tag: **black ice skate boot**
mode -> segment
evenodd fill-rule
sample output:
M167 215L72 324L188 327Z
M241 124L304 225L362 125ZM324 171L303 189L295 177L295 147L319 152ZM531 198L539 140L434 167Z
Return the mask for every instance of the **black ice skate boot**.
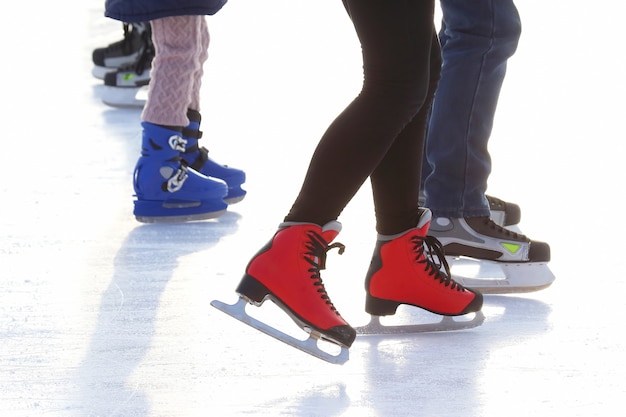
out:
M506 201L490 195L485 195L485 197L489 206L491 219L497 224L501 226L509 226L518 224L521 219L521 210L520 206L514 203ZM424 208L425 205L426 197L422 189L420 190L419 199L419 205Z
M530 292L548 288L556 278L548 266L551 256L549 243L533 240L524 235L500 226L488 216L461 218L435 217L428 233L440 241L457 280L466 286L487 293L497 294ZM471 269L463 268L472 264L481 270L478 274L467 274Z
M104 76L104 86L122 88L137 88L149 85L151 77L151 68L152 62L155 56L155 50L150 38L144 38L144 45L140 50L135 60L129 63L123 64L117 68L107 72Z
M123 39L104 47L93 49L92 58L94 66L92 73L96 78L103 79L105 75L108 71L115 70L125 65L135 62L148 41L151 45L151 28L149 22L140 22L138 23L123 23Z
M491 213L491 219L497 224L501 226L509 226L518 224L521 219L521 209L519 205L489 195L485 195L488 202Z
M488 217L481 217L457 218L436 217L430 228L429 234L437 238L442 243L446 256L463 256L478 259L510 263L527 263L538 262L545 263L550 261L550 246L544 242L531 240L526 236L500 226Z

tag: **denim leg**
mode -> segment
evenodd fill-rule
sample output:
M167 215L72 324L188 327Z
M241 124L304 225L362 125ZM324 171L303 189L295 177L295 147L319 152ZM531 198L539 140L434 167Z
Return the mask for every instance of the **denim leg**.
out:
M431 209L434 216L458 217L489 216L489 207L485 197L488 177L491 171L491 159L487 148L498 99L505 74L507 60L516 50L521 31L520 17L512 0L441 0L443 19L440 35L443 62L441 76L432 107L428 128L422 175L427 207Z

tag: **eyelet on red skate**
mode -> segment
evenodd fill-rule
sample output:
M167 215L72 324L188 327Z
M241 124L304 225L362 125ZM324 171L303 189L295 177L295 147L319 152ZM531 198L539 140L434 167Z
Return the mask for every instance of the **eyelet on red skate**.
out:
M411 239L415 244L414 249L417 253L416 261L420 263L426 263L425 270L436 280L453 290L464 291L464 287L452 279L450 268L444 254L443 246L439 240L432 236L420 237L422 236L415 236ZM445 273L440 270L443 266Z
M305 257L305 260L313 266L308 270L313 274L309 277L314 280L313 286L318 286L317 292L319 293L321 298L338 317L340 314L330 299L325 288L320 272L326 268L326 264L327 252L333 249L337 248L341 256L345 250L345 245L337 242L330 245L329 246L323 237L312 231L309 231L308 235L310 239L307 245L308 252L305 254L313 256L310 258Z

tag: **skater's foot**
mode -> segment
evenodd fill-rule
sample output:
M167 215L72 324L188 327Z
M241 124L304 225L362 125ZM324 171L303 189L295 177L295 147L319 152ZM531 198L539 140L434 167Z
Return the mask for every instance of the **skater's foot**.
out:
M143 122L142 154L136 164L133 183L136 195L134 203L134 214L137 220L143 222L182 222L207 219L217 217L225 213L228 206L223 200L228 190L224 182L207 177L187 167L180 156L186 142L182 137L180 131L171 128Z
M96 78L103 79L108 71L115 70L125 65L134 63L142 53L146 47L152 47L151 34L151 28L149 22L141 23L123 23L123 38L105 47L93 49L92 58L94 66L92 73Z
M224 200L227 204L234 204L243 200L247 192L240 187L245 181L246 177L245 172L239 169L225 165L220 164L216 162L209 157L209 151L203 147L197 148L192 152L190 147L183 156L183 159L190 164L191 167L202 174L210 177L217 178L225 182L228 188L228 192Z
M500 226L488 217L455 218L439 217L434 218L430 228L429 234L435 237L442 243L446 256L463 256L483 260L511 263L546 262L550 261L550 248L547 243L532 240L524 235L516 233Z
M151 77L151 65L155 53L153 47L145 47L139 54L135 60L131 63L123 65L106 73L104 77L104 86L123 88L138 88L149 84Z
M379 236L376 247L366 279L366 311L374 316L393 315L400 304L406 304L416 306L438 314L453 316L479 311L482 306L482 294L463 287L452 279L438 241L431 237L427 237L431 216L430 211L424 208L417 227L395 236ZM441 264L445 270L439 269Z
M289 314L292 319L303 329L317 338L324 339L345 347L350 347L356 336L356 332L341 316L331 301L325 289L320 273L325 267L326 256L329 249L338 248L342 253L343 244L329 244L337 235L341 227L335 220L323 227L308 223L284 223L268 244L257 253L249 263L244 276L236 290L241 296L257 306L261 305L266 299L270 299Z
M430 233L442 242L456 280L465 286L489 294L523 293L536 291L549 287L556 278L547 265L550 260L550 246L546 243L532 240L524 235L513 232L498 225L487 216L467 218L435 218L431 226ZM474 265L469 270L463 266Z
M519 223L521 219L521 210L520 206L514 203L505 201L496 197L485 195L487 201L489 206L490 214L491 219L497 224L501 226L511 226ZM421 207L425 207L426 198L424 193L420 190L419 199L419 204Z
M209 157L209 151L204 147L199 146L199 140L202 136L202 132L200 129L201 115L198 111L189 109L187 114L190 124L183 131L184 138L187 140L187 146L185 151L182 156L189 166L198 172L206 176L220 179L225 182L228 188L228 192L224 200L227 204L234 204L243 200L247 192L240 187L246 180L245 172L239 169L218 163Z

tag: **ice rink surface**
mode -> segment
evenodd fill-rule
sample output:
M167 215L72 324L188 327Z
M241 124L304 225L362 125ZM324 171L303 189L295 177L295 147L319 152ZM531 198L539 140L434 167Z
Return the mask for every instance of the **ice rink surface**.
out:
M623 50L623 3L616 0L519 2L524 28L518 52L510 61L491 144L493 167L489 193L523 206L521 230L534 239L550 242L556 282L548 289L531 294L486 297L484 325L468 331L408 336L357 338L345 366L329 365L253 330L210 307L210 300L236 301L234 290L250 257L269 239L296 196L314 146L326 127L360 89L360 54L354 33L339 1L233 0L209 22L212 39L203 92L203 142L215 160L246 170L248 197L217 220L177 225L141 225L132 217L132 171L140 149L139 111L114 109L101 103L102 83L91 76L91 51L121 38L121 24L103 18L103 0L73 0L62 2L17 2L0 29L4 44L1 124L7 128L0 163L2 169L0 217L0 415L8 417L37 416L189 417L194 416L452 416L475 417L526 416L610 416L622 413L626 364L624 336L625 278L620 242L626 234L622 217L624 180L626 65ZM365 324L363 281L375 239L371 199L367 183L339 218L344 228L338 240L347 246L342 257L331 251L323 277L334 303L352 325Z

